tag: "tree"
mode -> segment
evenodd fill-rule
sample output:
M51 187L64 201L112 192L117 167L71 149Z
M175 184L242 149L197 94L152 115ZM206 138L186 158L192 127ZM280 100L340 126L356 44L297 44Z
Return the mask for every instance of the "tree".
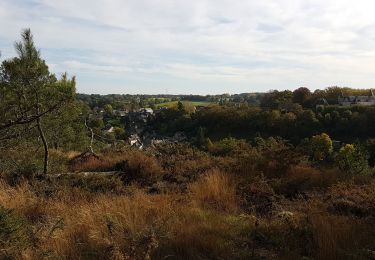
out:
M182 112L184 111L184 104L180 101L178 101L177 105L177 109Z
M114 132L117 140L118 139L125 139L125 130L123 128L119 127L114 127Z
M112 115L113 113L113 108L111 104L106 104L104 107L104 111L105 111L107 115Z
M310 145L311 153L312 156L315 161L321 161L325 159L332 153L333 147L333 143L331 139L328 134L324 133L321 133L323 134L313 136L310 141Z
M48 165L49 151L48 144L43 127L43 118L47 115L52 113L62 108L65 104L73 99L75 92L75 78L68 79L67 74L63 74L62 78L58 81L55 75L50 73L48 67L45 62L41 57L40 52L35 46L30 29L25 29L21 35L22 40L14 45L18 56L3 62L0 68L0 111L4 112L0 122L0 140L19 136L24 131L36 128L39 136L42 141L44 149L44 173L48 173Z
M87 130L84 123L87 116L87 111L86 113L85 108L82 103L76 102L70 102L61 109L53 113L46 115L43 119L46 137L50 144L56 149L80 150L88 145L88 141Z
M308 88L304 87L301 87L293 91L293 96L292 101L301 105L305 105L308 100L309 100L311 96L311 92Z
M264 95L261 100L261 107L276 109L288 107L292 102L293 93L291 91L287 90L283 91L278 91L276 90L265 94Z
M337 165L343 172L351 174L358 174L364 171L368 166L368 155L359 147L352 144L347 144L342 147L341 148L336 156L335 161Z

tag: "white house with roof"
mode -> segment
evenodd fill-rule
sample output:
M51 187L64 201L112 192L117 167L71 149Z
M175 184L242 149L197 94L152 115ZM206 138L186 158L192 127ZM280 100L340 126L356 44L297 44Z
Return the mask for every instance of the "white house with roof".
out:
M346 96L341 93L341 94L338 98L338 103L343 106L358 105L366 106L370 106L375 105L375 96L372 90L370 90L370 94L367 96Z

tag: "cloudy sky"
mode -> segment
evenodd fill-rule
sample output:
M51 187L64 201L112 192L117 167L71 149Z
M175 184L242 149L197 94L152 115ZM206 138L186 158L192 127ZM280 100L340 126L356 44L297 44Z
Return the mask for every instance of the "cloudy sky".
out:
M359 88L369 88L375 86L375 1L369 0L206 0L0 0L0 40L1 60L14 56L13 44L19 37L22 28L31 28L36 42L52 71L58 74L65 71L77 77L79 93L168 93L173 94L241 93L277 89L294 89L303 85L313 89L335 85Z

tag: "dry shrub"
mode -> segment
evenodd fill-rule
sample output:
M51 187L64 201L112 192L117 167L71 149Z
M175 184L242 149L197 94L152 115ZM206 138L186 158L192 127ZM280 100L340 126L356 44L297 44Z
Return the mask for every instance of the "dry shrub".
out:
M313 242L315 259L370 259L368 253L372 251L370 249L374 246L373 239L375 232L371 226L373 225L359 219L337 216L332 216L322 213L313 214L313 212L309 217L309 221L312 227L313 237Z
M303 257L307 257L312 255L312 237L310 225L302 215L297 214L290 212L280 212L276 218L258 218L256 228L251 233L255 249L256 248L262 248L270 250L276 250L278 257L272 258L270 259L303 259Z
M250 259L251 252L248 248L248 235L254 227L254 219L243 216L232 216L224 215L198 208L193 208L185 207L179 214L180 216L175 221L173 225L169 227L171 235L165 240L160 242L160 246L153 255L153 259L237 259Z
M373 181L367 185L361 185L355 184L351 182L347 183L340 183L332 187L329 192L330 202L330 207L331 211L337 214L346 215L353 215L359 217L366 217L370 216L375 217L375 181Z
M124 177L128 182L134 180L143 183L147 183L151 181L154 181L164 173L162 168L155 157L147 155L140 151L133 151L128 153L124 156L124 160L116 164L114 168L115 170L119 170L124 172Z
M277 208L277 198L273 189L269 183L269 181L263 177L256 177L252 179L242 178L237 188L237 192L239 195L242 209L246 212L250 213L254 213L259 216L271 216Z
M157 147L158 160L163 168L171 175L170 179L183 177L187 181L195 180L200 174L216 166L217 166L217 162L211 157L206 153L195 149L186 145L178 144L174 144L172 145L165 145Z
M335 171L329 170L323 172L317 169L306 166L294 166L288 171L286 177L276 180L274 184L274 188L277 193L282 194L288 197L295 197L299 195L306 195L306 193L315 190L324 190L328 188L332 185L337 181L337 175Z
M124 172L123 179L129 182L134 180L142 182L146 182L149 180L153 180L157 177L163 174L163 170L156 158L141 151L133 150L128 150L130 151L108 152L97 155L89 153L85 153L71 160L70 165L70 170L77 172L95 172L116 171L120 171Z
M228 212L234 212L238 209L237 205L236 188L234 181L226 174L217 169L214 169L207 172L196 182L190 185L190 189L193 200L200 206L204 208L208 208Z
M122 160L123 155L115 153L107 153L98 155L87 152L85 152L71 159L69 163L69 170L76 172L93 172L108 171L112 170L115 164Z
M101 174L97 173L88 175L87 176L82 174L76 173L78 174L63 175L53 180L51 184L55 185L54 188L58 190L62 188L69 188L73 187L78 189L82 191L85 191L93 193L104 193L108 192L113 193L120 193L123 191L124 187L123 183L120 177L116 175ZM41 185L48 185L48 183L41 183Z

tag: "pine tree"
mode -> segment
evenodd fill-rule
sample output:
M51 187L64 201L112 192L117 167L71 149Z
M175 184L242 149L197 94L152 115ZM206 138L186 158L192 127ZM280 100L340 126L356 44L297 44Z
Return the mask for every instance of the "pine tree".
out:
M21 33L21 41L15 44L15 48L18 56L3 62L0 68L0 111L5 111L0 121L0 140L19 136L22 132L34 127L38 130L38 134L43 143L44 153L44 173L48 173L48 166L49 150L48 143L43 126L43 118L63 107L69 101L73 99L75 92L75 78L69 79L65 73L59 81L54 74L50 73L47 65L41 57L40 52L35 46L32 33L29 28Z

